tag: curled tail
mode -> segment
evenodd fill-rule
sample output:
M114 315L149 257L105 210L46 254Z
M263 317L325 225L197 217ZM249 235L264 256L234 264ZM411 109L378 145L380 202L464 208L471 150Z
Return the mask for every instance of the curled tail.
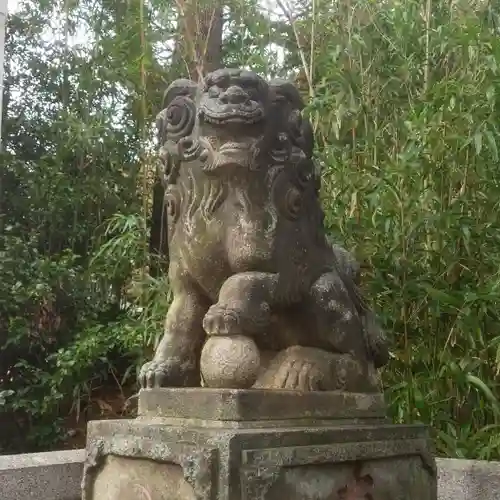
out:
M369 357L373 361L375 368L380 368L389 362L389 344L386 335L378 323L374 313L368 308L358 288L360 284L360 266L350 253L338 245L333 245L333 250L338 270L346 285L350 295L358 310L362 318L364 329L364 335Z
M387 364L389 360L389 343L385 334L372 311L366 310L363 317L365 340L368 349L369 355L374 364L375 368L379 368Z

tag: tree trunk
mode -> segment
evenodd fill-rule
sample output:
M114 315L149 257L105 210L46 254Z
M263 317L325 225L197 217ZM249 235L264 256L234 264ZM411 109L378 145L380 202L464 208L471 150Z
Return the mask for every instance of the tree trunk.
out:
M201 81L206 74L220 68L222 63L222 49L223 9L222 0L176 0L179 13L179 32L172 63L172 79L184 76L196 81ZM164 189L159 175L157 175L153 192L153 201L150 240L149 248L152 255L150 270L152 276L157 276L161 273L164 266L160 265L160 261L168 263L167 223L164 199Z
M222 0L176 0L179 12L179 36L176 47L176 60L182 64L183 70L192 80L199 81L206 74L217 69L221 66L223 20L223 11Z

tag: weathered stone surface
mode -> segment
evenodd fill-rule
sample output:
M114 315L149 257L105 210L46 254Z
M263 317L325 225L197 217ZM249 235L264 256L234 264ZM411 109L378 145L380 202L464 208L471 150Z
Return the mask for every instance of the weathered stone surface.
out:
M350 425L310 428L219 429L183 426L167 426L159 418L153 421L137 419L133 421L106 421L94 422L89 425L88 448L89 455L84 478L85 491L84 500L118 500L113 490L110 496L103 495L101 476L110 477L116 472L116 463L109 473L106 457L110 455L138 460L131 463L128 476L123 478L126 484L135 484L150 495L150 500L162 500L173 497L158 496L154 492L155 485L167 480L177 488L184 487L188 496L190 491L185 482L192 488L197 500L276 500L283 498L314 500L350 499L358 487L370 487L373 500L437 500L435 463L430 453L427 431L423 426L367 425ZM137 472L142 466L150 469L142 476ZM158 466L142 465L137 469L136 463L150 464L155 461ZM159 464L170 464L163 470ZM180 468L185 481L180 480ZM285 492L291 496L281 496Z
M386 339L360 293L358 265L344 249L327 243L319 197L320 175L312 158L313 138L311 125L301 114L303 104L296 88L284 81L267 82L250 71L223 69L208 75L202 87L184 80L175 82L167 91L158 126L165 172L170 260L169 276L174 298L167 315L164 334L152 361L141 367L140 380L139 417L133 421L93 421L88 428L87 458L83 482L83 500L175 499L185 500L437 500L436 469L425 427L388 425L376 370L389 359Z
M90 422L88 430L88 455L83 483L85 500L119 500L119 489L126 485L126 491L142 491L151 500L195 498L201 500L279 500L286 491L286 498L312 500L351 499L357 490L370 492L373 499L396 500L436 500L436 472L426 428L422 426L403 426L384 423L382 395L364 395L343 393L282 391L181 388L146 390L140 392L139 418L132 420ZM234 427L234 423L248 424L243 428ZM170 498L165 491L178 494ZM309 427L303 427L303 420L309 422ZM258 421L259 426L252 426L253 421Z
M498 500L500 497L500 462L493 462L474 460L444 459L437 459L439 484L438 493L439 500Z
M25 500L43 498L47 498L51 500L79 500L81 496L81 483L82 465L85 455L85 450L64 451L4 456L0 456L0 500Z
M197 500L194 490L190 484L185 480L181 466L173 464L167 464L150 460L138 460L134 458L128 458L112 456L107 456L104 461L102 472L97 476L94 486L94 495L95 499L118 500Z
M354 419L385 418L386 408L382 394L362 394L339 392L312 392L227 389L187 388L161 388L142 390L139 397L139 416L151 418L157 417L170 418L197 419L208 421L247 421L266 421L268 426L274 426L279 419L290 421L308 419L309 424L319 419L330 420Z
M81 496L81 480L86 450L69 450L60 452L25 454L10 456L0 456L0 500L28 500L43 497L53 500L79 500ZM436 459L438 474L438 500L497 500L500 489L500 462L447 459ZM288 481L285 474L281 487L285 488ZM299 491L309 484L307 480L302 482ZM124 462L130 468L138 462ZM339 467L337 471L338 475L342 474ZM304 473L307 479L308 474Z
M246 388L251 387L256 381L259 373L260 365L260 353L258 347L250 337L242 336L225 337L221 336L216 336L208 339L205 344L201 355L200 366L203 380L206 385L210 387L234 388Z
M246 388L250 386L271 389L297 389L309 391L377 392L381 390L375 369L388 361L388 346L384 335L360 293L358 263L343 249L326 241L319 195L321 176L312 156L314 141L311 124L301 113L304 104L297 89L289 82L278 80L268 82L248 70L222 69L209 74L201 86L186 80L175 81L166 91L162 110L158 117L160 156L164 164L169 257L169 276L174 298L165 322L165 332L153 359L141 369L140 380L142 387L199 386L202 378L205 386ZM253 341L261 353L254 352Z
M393 500L406 500L410 499L435 500L434 479L422 466L421 459L417 456L391 459L384 459L362 463L334 465L294 467L287 468L275 484L269 490L265 497L266 500L317 500L364 500L368 499ZM261 498L256 495L252 498Z

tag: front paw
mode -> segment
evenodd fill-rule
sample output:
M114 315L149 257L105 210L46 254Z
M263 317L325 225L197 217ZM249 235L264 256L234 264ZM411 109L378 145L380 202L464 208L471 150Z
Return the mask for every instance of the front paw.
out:
M200 377L197 369L195 363L180 363L176 360L170 358L163 360L153 360L144 364L141 369L139 375L139 382L142 388L146 389L165 387L188 387L200 385Z
M222 336L241 335L242 333L240 326L240 320L241 316L237 310L222 306L218 304L216 304L210 307L203 320L203 327L207 335L218 335Z
M255 309L239 307L235 305L216 304L210 307L203 320L203 327L207 335L231 336L238 335L248 335L257 334L267 330L270 324L270 306L266 303L260 303Z

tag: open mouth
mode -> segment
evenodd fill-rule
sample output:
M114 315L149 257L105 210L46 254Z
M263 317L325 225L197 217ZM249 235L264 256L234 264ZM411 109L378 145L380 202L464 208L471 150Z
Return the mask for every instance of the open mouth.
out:
M245 167L251 160L251 156L250 152L251 148L250 144L243 142L227 142L220 147L218 153L215 166L219 167L225 165L234 163Z
M236 142L228 141L220 146L214 158L214 161L204 167L205 171L215 172L221 169L239 167L249 168L253 160L252 147L252 143L244 141L242 142Z
M264 116L264 110L259 105L255 104L243 106L242 105L234 106L228 105L220 106L221 110L216 110L203 104L200 109L200 117L207 123L216 125L235 124L254 124L263 120Z
M250 146L248 143L242 142L226 142L226 143L222 145L219 149L219 153L221 154L225 154L235 152L239 153L250 150Z

